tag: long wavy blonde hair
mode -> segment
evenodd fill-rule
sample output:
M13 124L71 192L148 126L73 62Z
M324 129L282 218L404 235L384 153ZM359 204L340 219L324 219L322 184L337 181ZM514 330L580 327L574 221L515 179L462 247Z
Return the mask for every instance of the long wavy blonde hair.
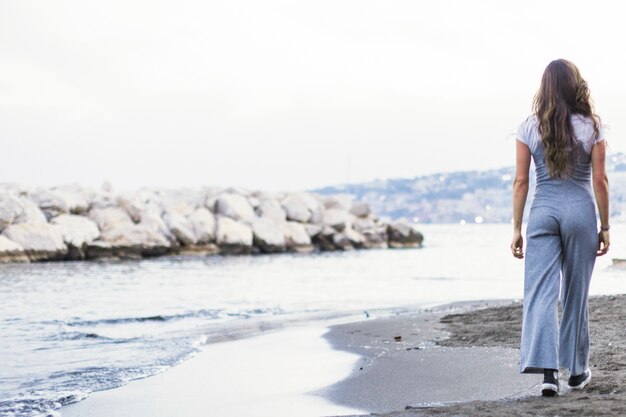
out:
M570 175L579 154L579 144L573 129L570 115L577 114L589 117L593 120L593 127L596 140L599 134L600 118L595 114L588 86L577 67L572 63L562 58L551 62L546 68L543 74L540 87L534 98L533 110L539 122L538 129L545 149L544 157L550 176L562 179Z

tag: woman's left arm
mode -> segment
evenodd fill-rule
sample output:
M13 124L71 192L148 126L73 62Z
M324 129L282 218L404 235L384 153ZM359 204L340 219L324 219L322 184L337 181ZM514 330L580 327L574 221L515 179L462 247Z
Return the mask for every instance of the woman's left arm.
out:
M516 172L513 184L513 219L514 231L511 245L511 249L514 257L521 259L524 257L523 248L523 239L521 231L524 208L526 203L529 186L529 174L531 155L529 147L523 142L516 140Z

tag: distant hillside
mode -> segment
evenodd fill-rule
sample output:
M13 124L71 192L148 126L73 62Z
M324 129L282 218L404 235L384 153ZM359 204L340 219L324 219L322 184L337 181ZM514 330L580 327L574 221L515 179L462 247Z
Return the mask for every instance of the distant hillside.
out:
M509 223L512 217L511 198L514 166L490 170L441 173L406 179L375 180L370 182L325 187L309 190L322 194L331 194L342 193L349 194L360 200L368 202L375 213L392 219L406 217L420 223ZM609 174L611 201L611 216L614 221L626 221L626 154L619 153L607 156L607 170ZM527 211L530 206L534 189L534 172L532 172Z

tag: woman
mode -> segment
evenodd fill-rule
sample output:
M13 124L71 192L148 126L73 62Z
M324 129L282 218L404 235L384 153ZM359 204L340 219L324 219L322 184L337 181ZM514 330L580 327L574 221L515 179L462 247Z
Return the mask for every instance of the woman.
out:
M594 113L587 85L575 65L568 61L560 59L551 62L544 71L540 87L534 99L534 114L528 117L518 128L516 146L516 173L513 189L513 215L514 231L511 246L513 256L520 259L525 258L524 293L520 373L543 373L542 396L553 396L559 393L558 368L566 368L569 373L568 385L572 389L582 389L591 379L589 363L588 296L589 285L596 257L607 253L610 243L608 181L605 170L606 143L600 121ZM529 216L526 233L527 244L525 257L521 230L524 207L527 199L531 154L534 161L536 173L536 189ZM558 314L559 289L562 312L560 324ZM599 210L600 228L598 233L595 206Z

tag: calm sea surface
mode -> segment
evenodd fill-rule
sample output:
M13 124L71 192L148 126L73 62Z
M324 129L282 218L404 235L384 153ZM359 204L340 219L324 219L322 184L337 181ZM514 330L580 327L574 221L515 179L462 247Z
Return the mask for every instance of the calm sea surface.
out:
M388 309L474 299L522 298L523 261L515 260L508 249L511 233L511 225L424 225L425 245L422 249L374 250L312 254L288 254L194 258L179 257L105 263L79 262L0 265L0 416L54 415L61 405L80 400L93 391L117 387L133 379L154 374L178 363L197 351L200 345L237 332L248 323L258 322L285 323L348 314L365 310ZM626 293L626 270L611 266L611 257L626 257L626 246L619 241L626 235L626 224L616 224L612 230L613 245L610 254L598 259L591 288L593 294Z

